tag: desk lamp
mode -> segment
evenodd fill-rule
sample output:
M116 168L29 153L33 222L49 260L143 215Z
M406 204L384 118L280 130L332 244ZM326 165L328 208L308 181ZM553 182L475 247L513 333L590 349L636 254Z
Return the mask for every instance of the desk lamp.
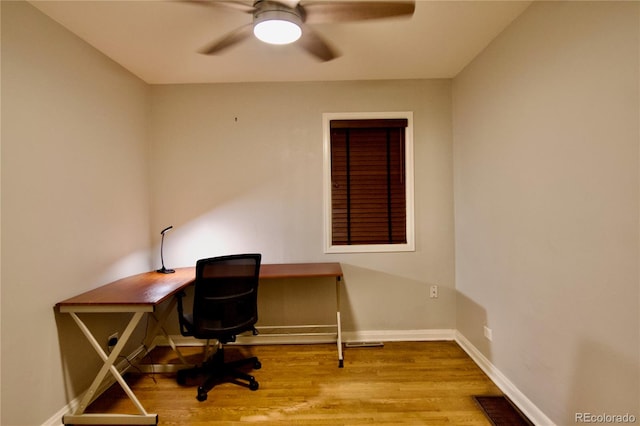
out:
M172 229L173 227L174 226L169 226L167 227L161 231L162 238L161 243L161 248L160 252L162 265L161 269L158 269L157 272L166 274L173 273L176 271L173 269L166 269L164 265L163 254L163 246L165 233Z

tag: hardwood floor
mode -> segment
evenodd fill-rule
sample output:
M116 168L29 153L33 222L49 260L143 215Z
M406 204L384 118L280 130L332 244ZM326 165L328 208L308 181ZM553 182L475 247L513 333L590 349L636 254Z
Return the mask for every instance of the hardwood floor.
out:
M395 342L372 348L346 348L344 368L338 368L335 345L285 345L242 347L227 347L227 359L255 355L259 357L263 367L253 373L261 387L256 391L228 383L217 385L204 403L196 400L196 386L178 386L174 374L128 374L127 381L148 412L159 414L159 425L197 425L258 423L263 424L337 425L409 424L414 425L491 425L473 399L472 395L500 395L500 391L455 342ZM135 414L135 409L117 383L92 404L89 411L127 412ZM164 348L157 348L152 354L155 362L173 355ZM200 360L201 348L182 348L183 353L196 355Z

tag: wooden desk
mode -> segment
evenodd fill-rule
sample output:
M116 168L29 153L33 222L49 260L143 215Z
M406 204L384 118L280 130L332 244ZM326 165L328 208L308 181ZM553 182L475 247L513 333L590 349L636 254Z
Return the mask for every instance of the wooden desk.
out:
M60 312L69 313L104 363L74 412L63 417L63 424L158 424L158 415L147 413L114 364L129 339L145 314L150 313L157 322L144 342L144 347L151 348L153 340L161 331L182 360L186 364L164 327L165 320L176 305L175 294L192 284L195 279L195 267L177 269L174 274L163 274L155 272L148 272L124 278L65 300L56 304ZM339 367L343 366L340 308L340 284L342 280L342 271L339 263L302 263L300 264L262 264L260 270L260 278L264 280L273 279L326 277L336 279L336 320ZM77 313L131 313L132 316L111 353L107 354ZM97 392L108 373L111 373L137 408L139 414L134 415L122 414L89 414L85 412L90 403L99 396ZM159 312L158 308L164 301L170 301L166 308Z

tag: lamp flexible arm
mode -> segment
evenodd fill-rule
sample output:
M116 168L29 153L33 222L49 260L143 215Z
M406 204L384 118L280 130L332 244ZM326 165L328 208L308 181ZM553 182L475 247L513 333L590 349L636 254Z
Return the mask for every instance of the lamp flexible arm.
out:
M164 264L163 253L163 249L165 233L171 229L172 229L172 226L169 226L161 231L162 238L161 239L161 250L160 248L161 262L162 266L160 270L159 268L156 272L168 274L169 273L173 273L176 271L173 269L166 269Z

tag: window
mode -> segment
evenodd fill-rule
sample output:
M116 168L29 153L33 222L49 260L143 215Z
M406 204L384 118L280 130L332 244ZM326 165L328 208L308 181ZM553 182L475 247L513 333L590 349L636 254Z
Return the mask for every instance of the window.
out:
M398 113L362 113L324 114L324 143L325 253L357 252L406 251L414 250L413 223L413 165L412 114L408 112Z

